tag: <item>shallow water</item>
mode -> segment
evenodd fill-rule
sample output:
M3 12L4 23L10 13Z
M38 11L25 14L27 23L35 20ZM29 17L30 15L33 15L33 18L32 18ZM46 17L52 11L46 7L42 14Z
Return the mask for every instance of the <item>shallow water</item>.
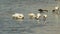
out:
M0 34L60 34L60 16L54 15L53 15L51 11L56 5L59 5L60 7L60 3L58 2L53 1L55 0L0 0ZM42 18L41 16L41 20L39 22L35 20L30 20L27 14L30 12L32 12L36 14L37 12L38 14L38 10L39 8L46 9L50 10L49 11L48 13L43 13L48 15L47 21L46 19L47 23L45 24L43 24ZM23 21L17 20L12 19L12 16L10 16L14 13L17 13L15 12L19 13L23 13L25 17L25 19ZM57 4L57 3L58 3L59 4Z

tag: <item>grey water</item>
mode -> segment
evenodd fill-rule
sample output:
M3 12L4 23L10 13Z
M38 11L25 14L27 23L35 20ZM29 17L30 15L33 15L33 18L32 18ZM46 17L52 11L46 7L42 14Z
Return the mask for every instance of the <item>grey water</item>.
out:
M52 14L52 8L53 10L56 5L60 6L60 1L50 0L0 0L0 34L60 34L60 15L56 15ZM38 9L41 9L40 8L49 10L48 11L48 13L43 13L45 14L49 15L48 16L46 21L48 22L46 24L42 24L43 22L42 17L41 20L39 20L39 24L37 20L33 20L29 19L28 13L31 12L35 13L35 14L39 12ZM24 19L23 21L17 20L12 19L12 14L14 14L15 13L23 13L25 18ZM60 8L60 7L59 6L59 8Z

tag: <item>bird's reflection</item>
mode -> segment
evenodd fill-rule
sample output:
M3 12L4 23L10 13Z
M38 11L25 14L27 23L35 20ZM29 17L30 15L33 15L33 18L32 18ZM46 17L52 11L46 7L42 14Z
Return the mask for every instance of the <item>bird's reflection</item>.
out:
M37 24L40 24L40 20L37 20Z
M25 21L22 19L18 19L15 21Z

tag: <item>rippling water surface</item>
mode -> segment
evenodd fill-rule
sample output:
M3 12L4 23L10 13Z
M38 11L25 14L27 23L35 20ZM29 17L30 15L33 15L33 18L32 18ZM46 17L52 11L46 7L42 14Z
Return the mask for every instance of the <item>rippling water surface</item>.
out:
M0 34L60 34L60 16L57 15L53 15L51 11L56 5L60 6L60 2L59 4L60 1L56 2L58 1L50 0L0 0ZM48 9L50 11L48 13L44 13L48 15L47 22L46 24L42 24L43 22L41 17L41 20L39 22L35 20L30 20L28 16L28 13L31 12L36 13L34 14L38 13L38 9L40 8L44 9ZM17 12L18 13L23 13L25 17L25 19L23 21L17 20L12 19L12 16L11 15Z

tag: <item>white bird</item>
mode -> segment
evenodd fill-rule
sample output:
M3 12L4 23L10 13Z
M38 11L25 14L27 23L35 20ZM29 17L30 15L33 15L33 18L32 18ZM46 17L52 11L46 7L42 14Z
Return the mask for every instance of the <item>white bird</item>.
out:
M59 10L59 7L57 6L56 5L55 10Z
M41 15L40 13L37 13L36 18L37 20L40 19Z
M46 24L46 20L47 16L45 13L43 16L43 20L44 24Z
M43 16L43 20L46 21L47 15L45 13Z
M36 17L34 13L30 13L27 15L31 18L29 19L34 19Z
M59 7L57 5L55 8L55 13L58 14L59 14Z
M15 19L24 19L24 15L19 13L16 13L11 16Z

